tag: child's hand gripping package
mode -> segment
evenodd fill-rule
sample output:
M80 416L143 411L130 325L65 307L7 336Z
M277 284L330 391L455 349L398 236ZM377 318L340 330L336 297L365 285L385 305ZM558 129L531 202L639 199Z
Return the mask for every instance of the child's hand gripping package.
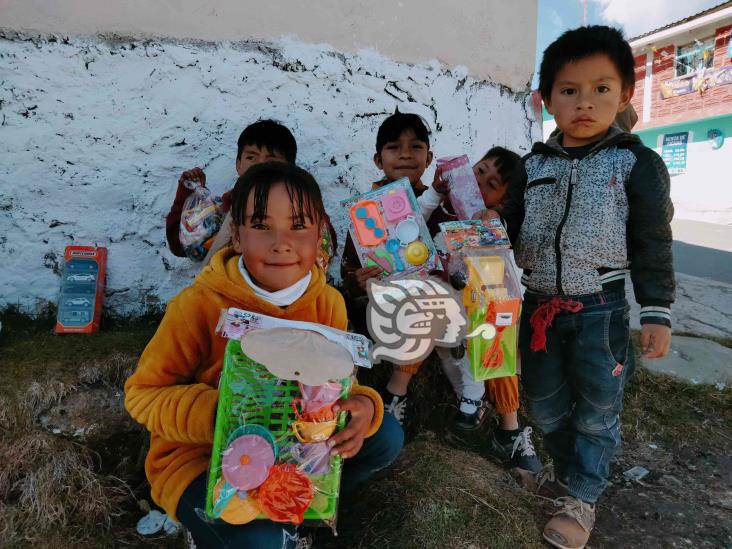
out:
M232 308L224 312L219 327L221 335L230 339L227 345L219 388L219 398L208 484L205 514L210 519L219 519L232 524L242 524L258 519L298 524L306 520L335 525L342 464L341 456L332 456L326 441L346 424L346 413L332 411L336 401L349 396L356 364L369 367L369 342L366 338L308 322L287 321Z
M209 240L219 232L224 217L220 199L213 196L207 188L192 182L185 182L188 187L194 186L192 194L185 200L182 211L179 232L179 239L187 257L197 260L203 260L207 253L207 245L211 246Z
M448 181L450 195L450 201L459 220L469 220L477 212L486 208L476 179L467 155L454 157L448 157L437 159L437 166L444 178Z
M518 326L522 299L520 280L505 231L499 220L484 222L475 220L440 223L450 254L449 273L454 286L463 287L463 302L467 315L469 336L467 345L472 374L477 381L493 378L515 375L517 371ZM492 339L486 339L479 334L487 331L493 333Z
M430 272L436 268L438 263L437 253L411 187L407 178L403 178L372 191L345 200L340 203L349 213L350 226L349 230L362 266L380 266L383 271L382 279L399 279L409 277L426 278Z

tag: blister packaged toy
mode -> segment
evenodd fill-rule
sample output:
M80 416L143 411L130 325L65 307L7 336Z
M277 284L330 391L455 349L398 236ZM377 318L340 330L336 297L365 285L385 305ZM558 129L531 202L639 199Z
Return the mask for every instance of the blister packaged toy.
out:
M372 191L345 200L340 203L349 212L350 224L349 231L363 267L378 265L383 269L382 279L396 279L410 277L426 278L430 272L436 268L438 263L437 253L408 179L403 178Z
M203 260L207 253L206 243L210 245L209 241L220 229L224 217L220 199L214 197L206 187L187 181L186 186L190 188L194 185L192 194L186 198L182 210L179 231L179 239L187 257L199 261Z
M57 318L55 333L94 333L99 331L104 297L107 251L106 247L82 246L66 246L64 254L64 266L60 291Z
M515 265L505 229L499 220L482 221L470 220L440 223L450 253L448 272L452 286L462 288L464 305L468 321L468 333L474 336L468 338L467 348L472 373L476 381L506 376L515 375L517 370L518 345L518 328L522 299L519 275ZM488 340L478 334L487 331L493 333L493 337Z
M439 227L445 239L445 244L449 253L459 252L465 249L486 247L501 248L510 248L510 242L506 231L500 220L496 219L485 221L472 219L440 223Z
M307 523L335 526L342 465L341 456L332 456L326 440L345 426L346 414L333 412L335 402L350 395L356 364L368 364L368 341L365 337L306 322L294 322L230 308L223 315L218 328L222 336L231 338L226 347L223 369L219 385L219 396L205 510L207 519L219 519L232 524L242 524L259 519L296 524Z
M440 169L443 177L448 181L450 201L458 219L470 219L477 212L486 208L476 179L467 155L462 156L441 158L436 161L438 169Z

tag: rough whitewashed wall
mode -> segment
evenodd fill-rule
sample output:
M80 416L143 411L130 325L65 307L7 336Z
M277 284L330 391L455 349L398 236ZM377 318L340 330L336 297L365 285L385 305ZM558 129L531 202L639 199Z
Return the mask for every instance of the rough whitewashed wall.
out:
M220 195L235 182L236 139L245 125L259 118L273 117L290 127L299 143L298 164L312 171L323 188L327 208L333 217L342 243L347 224L337 201L366 190L380 174L372 162L377 125L396 108L421 114L432 127L435 156L466 153L475 158L496 143L524 153L540 134L526 94L468 76L466 68L450 70L436 62L419 66L394 62L370 50L345 55L324 45L310 45L294 41L219 43L126 40L121 38L72 39L52 36L41 37L0 32L0 308L15 304L30 313L57 299L64 246L71 244L95 244L109 247L106 307L114 314L136 314L163 303L191 281L199 265L168 253L163 224L181 171L198 165L206 170L210 188ZM424 179L431 182L431 168Z

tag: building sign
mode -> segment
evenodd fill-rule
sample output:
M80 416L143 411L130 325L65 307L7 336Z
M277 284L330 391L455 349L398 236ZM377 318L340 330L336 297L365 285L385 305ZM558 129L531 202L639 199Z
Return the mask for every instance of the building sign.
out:
M684 173L686 169L687 147L689 132L676 132L678 133L665 134L663 138L662 151L661 155L668 169L670 175L676 175Z
M726 66L720 69L703 71L697 75L692 77L680 78L664 81L660 83L660 89L663 99L666 99L696 92L702 93L711 88L728 84L732 84L732 66Z

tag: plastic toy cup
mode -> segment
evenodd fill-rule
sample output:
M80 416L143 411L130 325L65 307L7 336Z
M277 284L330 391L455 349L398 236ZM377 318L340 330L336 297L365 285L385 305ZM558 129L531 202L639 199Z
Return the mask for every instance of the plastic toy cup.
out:
M318 422L296 421L292 423L292 429L294 434L298 441L305 443L314 443L326 441L335 431L337 427L337 423L335 419L323 422Z
M309 411L303 411L303 398L293 398L292 403L292 407L298 420L308 422L327 422L335 419L335 414L333 410L334 403L332 404L326 404L320 408Z

